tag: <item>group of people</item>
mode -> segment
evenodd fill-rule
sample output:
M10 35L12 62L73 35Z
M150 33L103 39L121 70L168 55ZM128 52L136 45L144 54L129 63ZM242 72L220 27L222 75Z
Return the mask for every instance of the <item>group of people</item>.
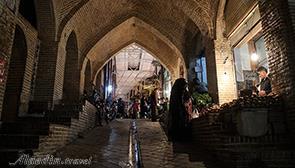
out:
M96 121L97 125L102 126L103 120L107 125L111 121L116 118L133 118L131 119L145 118L152 119L152 121L157 121L161 114L168 111L168 98L161 97L163 98L158 99L158 89L155 89L151 95L147 96L142 96L140 99L138 98L128 103L121 98L112 101L103 99L105 98L100 93L100 92L93 88L91 95L86 91L84 91L82 98L83 105L87 100L97 108Z
M129 107L130 108L126 108L126 103L120 97L116 102L116 100L111 103L106 101L99 93L98 91L94 89L91 95L87 96L87 91L84 92L84 97L87 97L91 103L95 105L97 109L97 122L101 127L103 118L107 124L112 120L117 117L124 118L149 118L153 121L157 121L157 120L161 114L168 114L167 118L168 128L168 134L170 139L175 140L178 138L185 139L189 134L191 115L193 110L192 105L192 98L189 93L188 84L184 78L180 78L175 81L171 91L170 101L169 103L168 98L158 98L158 88L154 89L150 96L143 96L139 99L134 99L131 103ZM260 81L253 93L259 96L266 96L272 92L271 80L268 76L268 72L266 68L260 66L257 71L260 77ZM195 89L206 93L208 91L207 88L199 84ZM199 83L199 80L194 82Z
M151 121L156 121L159 117L163 113L168 111L168 98L165 98L163 97L159 99L157 97L157 93L153 93L149 96L143 96L139 99L135 99L132 103L128 111L129 111L130 117L131 118L135 119L138 118L148 118L153 120ZM158 89L156 89L152 92L157 92Z
M117 100L111 101L107 99L106 101L103 96L100 93L100 92L95 89L93 89L91 94L87 94L89 93L86 91L84 91L82 98L82 104L85 104L86 100L87 100L97 108L96 117L96 121L97 125L102 126L102 121L104 120L106 124L107 124L114 119L118 117L127 117L125 111L125 102L120 98Z

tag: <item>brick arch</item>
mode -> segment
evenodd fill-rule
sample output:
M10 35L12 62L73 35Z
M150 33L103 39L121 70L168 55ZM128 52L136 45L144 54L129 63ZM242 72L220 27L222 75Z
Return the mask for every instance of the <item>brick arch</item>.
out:
M149 2L141 3L143 2L129 1L125 2L113 0L114 1L106 1L100 2L102 1L97 0L95 5L92 4L92 1L87 0L83 0L78 3L75 1L72 3L73 7L68 7L67 11L63 11L59 14L60 22L57 33L57 38L61 37L62 32L65 27L70 20L76 15L85 18L85 13L89 12L90 14L92 9L99 10L106 8L101 6L106 6L110 8L108 11L102 13L106 16L111 10L112 12L111 8L120 7L124 10L123 8L129 9L129 16L138 16L150 7L152 7L152 10L165 11L172 9L171 17L177 13L182 13L191 20L193 20L195 24L199 27L204 35L207 34L211 35L214 25L214 21L216 14L215 10L218 3L218 1L214 0L197 0L199 1L192 0L188 0L184 1L180 0L173 0L169 3L162 1L162 2L158 0ZM97 18L95 15L95 18L91 19L93 22ZM68 3L65 5L70 6L70 4ZM182 18L181 20L187 20Z
M3 121L11 121L16 120L17 117L19 112L19 107L21 103L21 96L23 89L23 81L25 73L27 55L28 51L27 46L26 37L22 29L17 25L16 25L14 38L11 57L10 60L7 78L7 80L4 98L2 118Z
M138 46L145 50L146 52L150 54L160 62L163 66L169 73L173 78L174 81L177 75L178 77L178 73L175 70L175 69L168 68L166 64L165 64L160 60L158 59L159 57L153 53L151 48L147 46L143 43L139 41L131 41L129 42L124 44L120 47L114 51L115 54L111 55L108 58L104 63L95 68L93 74L96 74L92 77L95 78L91 81L95 81L92 83L96 84L98 83L97 80L97 76L99 73L108 62L110 60L119 52L123 49L134 43Z
M63 99L65 103L71 103L78 102L79 100L79 89L80 83L79 84L80 76L79 70L80 72L79 63L79 57L77 39L75 32L72 32L69 36L66 45L66 52L65 65L64 72L63 91Z
M144 47L156 58L170 71L173 78L174 79L178 77L177 70L178 64L178 58L184 63L184 58L178 49L164 36L158 31L151 26L136 17L132 17L121 24L115 28L111 31L94 45L92 49L87 53L87 58L93 62L93 73L97 73L97 72L112 56L123 48L134 42Z
M219 38L224 36L225 30L225 11L226 5L228 1L229 0L219 0L219 2L218 7L216 12L217 16L215 20L215 38Z
M135 3L130 1L127 2L123 5L119 5L123 2L121 0L107 1L102 2L98 0L99 1L89 1L77 9L76 13L73 13L71 17L67 18L67 21L64 26L59 25L57 38L62 40L67 35L69 30L75 29L79 38L79 48L82 54L83 55L89 51L97 40L92 37L96 37L98 39L102 38L110 31L129 18L134 17L140 18L142 20L151 25L158 30L165 36L180 50L184 56L188 54L185 52L192 50L186 48L189 47L186 43L193 43L193 37L200 33L199 25L189 17L193 13L194 20L200 20L200 22L205 23L208 17L211 21L210 12L206 12L198 11L199 8L195 8L199 5L203 5L200 3L196 4L192 2L193 6L184 2L183 8L178 7L183 3L174 1L168 4L162 1L156 3L148 2L148 4L140 2ZM208 33L202 30L202 34L208 35ZM191 10L184 10L187 6ZM205 5L209 5L211 3L205 3ZM81 24L81 20L83 20L83 24Z
M93 80L92 79L92 68L91 61L87 58L85 58L82 65L82 70L81 68L80 74L81 76L79 82L80 80L80 94L84 93L83 92L83 91L87 91L87 93L90 93L92 89Z
M215 17L214 14L215 7L218 2L218 0L200 0L194 1L196 0L188 1L184 0L186 1L173 0L174 5L177 6L181 6L181 10L188 16L189 16L192 21L198 26L201 31L203 35L207 36L212 37L213 33L214 24L213 23Z
M59 39L64 28L68 21L75 15L78 10L86 4L89 0L81 0L79 3L75 2L75 5L71 8L67 7L69 6L69 3L65 3L68 1L64 1L62 5L62 2L59 2L59 4L56 4L56 6L61 5L60 10L57 14L59 15L58 23L59 23L57 27L58 27L57 31L56 32L57 39Z

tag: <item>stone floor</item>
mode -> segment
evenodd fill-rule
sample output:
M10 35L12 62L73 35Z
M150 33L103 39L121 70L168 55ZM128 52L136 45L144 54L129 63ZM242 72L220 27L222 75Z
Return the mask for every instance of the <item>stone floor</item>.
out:
M157 167L170 168L222 168L216 162L213 158L206 154L207 152L203 151L197 146L187 142L185 143L175 143L169 142L166 135L161 126L158 122L152 122L144 120L138 120L137 124L139 135L141 142L142 159L143 161L144 167L151 168Z
M90 166L80 165L81 166L71 166L73 167L110 168L128 167L128 163L129 145L129 134L130 120L115 120L108 125L101 127L97 127L85 135L74 142L68 145L58 152L55 157L77 159L75 158L83 159L92 157L92 161ZM147 168L155 168L159 167L168 168L207 168L212 167L204 157L203 153L195 149L189 144L176 144L167 141L167 138L159 123L146 120L137 120L137 127L139 135L141 147L143 165ZM70 166L59 166L62 167L72 167Z

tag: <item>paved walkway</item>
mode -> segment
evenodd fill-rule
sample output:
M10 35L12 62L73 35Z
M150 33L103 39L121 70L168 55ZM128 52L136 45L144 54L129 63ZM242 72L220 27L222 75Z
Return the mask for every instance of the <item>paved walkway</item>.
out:
M64 160L67 158L74 159L87 159L92 157L91 166L79 165L71 166L67 165L59 166L46 166L46 167L50 168L54 167L61 168L73 167L82 168L118 168L125 167L127 160L128 162L129 144L129 134L130 120L113 120L109 125L105 125L102 127L97 127L92 130L82 137L79 138L56 153L54 157ZM44 168L45 166L38 166L41 168Z
M151 168L161 167L162 168L206 168L206 167L203 161L199 161L193 158L191 154L195 154L194 157L198 157L198 153L196 153L190 144L185 144L175 143L169 142L162 128L158 122L153 122L142 120L138 120L137 122L139 135L141 143L142 158L144 167Z
M68 145L61 150L56 155L56 157L65 158L86 158L93 157L92 162L90 166L72 166L75 167L108 168L112 168L129 167L125 165L128 161L129 147L129 134L130 120L126 120L116 120L112 122L107 126L101 127L97 127L88 133L83 137ZM192 147L188 144L175 144L168 142L166 136L159 123L146 120L137 120L137 127L140 140L142 155L142 160L145 168L161 168L159 167L168 168L206 168L211 167L206 164L196 152L192 152ZM63 168L68 166L59 166Z

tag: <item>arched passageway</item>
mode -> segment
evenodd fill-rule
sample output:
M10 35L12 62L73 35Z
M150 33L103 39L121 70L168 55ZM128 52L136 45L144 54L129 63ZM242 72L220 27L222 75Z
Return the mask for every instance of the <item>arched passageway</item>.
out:
M93 63L93 67L92 71L96 74L111 57L119 51L130 44L135 42L144 48L149 52L163 64L171 73L172 78L175 80L179 75L179 61L184 62L183 56L173 43L159 32L155 29L143 21L135 17L132 17L119 25L107 34L93 46L93 48L88 52L87 56ZM186 67L183 72L186 74Z
M64 103L76 103L79 101L80 91L80 80L79 61L79 56L78 49L77 40L76 36L74 32L72 32L69 37L66 45L66 49L65 68L64 73L63 92L63 97Z
M92 77L91 66L90 61L87 61L87 62L84 74L85 74L84 89L85 90L89 92L92 90Z
M1 118L5 121L9 121L14 120L17 118L21 101L21 96L23 88L23 82L25 71L26 66L27 50L27 44L25 35L22 29L18 26L16 26L15 33L12 50L11 60L9 64L9 68L8 73L5 94L4 98L3 111L3 118Z
M137 133L142 143L142 157L145 167L222 167L210 165L219 161L224 162L225 167L272 167L277 166L294 167L294 150L293 146L295 125L294 98L294 53L293 49L294 29L294 5L292 1L270 0L172 0L168 2L160 0L139 1L135 0L0 0L0 73L1 77L0 90L0 167L7 167L2 165L2 156L11 155L16 158L21 150L38 156L52 153L81 136L79 142L68 146L64 154L89 157L94 156L92 167L128 167L132 161L128 161L129 141L130 133ZM186 143L180 145L176 142L169 142L164 132L168 128L179 129L170 125L180 126L179 132L192 133L194 144L188 147ZM270 94L266 95L265 90L256 87L264 78L259 79L255 72L259 66L266 66L271 73L268 77L272 86ZM164 96L165 89L160 90L162 95L158 95L157 85L173 84L178 78L188 78L188 86L184 79L180 79L179 87L171 87ZM116 115L116 110L119 106L115 100L121 97L126 97L126 105L122 111L133 115ZM203 154L195 142L205 148L214 158L208 161L202 157ZM156 86L147 94L148 102L142 89L151 81ZM169 97L169 90L173 90L174 101L158 97ZM138 119L138 132L134 126L131 117ZM174 118L182 123L167 122L167 118ZM101 100L97 98L99 94L95 89L104 92ZM133 56L121 54L133 49ZM139 116L146 111L151 111L152 115ZM109 105L106 99L110 97L115 98ZM99 124L102 119L113 122ZM88 129L95 129L87 135ZM174 137L184 137L178 133ZM152 58L144 57L148 53ZM201 155L195 155L197 150Z
M161 94L166 97L169 97L170 93L170 89L172 81L170 75L171 73L165 64L158 60L159 56L157 56L145 48L140 45L136 43L131 43L125 47L120 50L115 54L96 72L96 76L94 78L94 83L97 89L103 88L107 93L107 95L111 93L114 100L121 98L125 100L130 99L131 95L139 94L140 96L145 95L149 95L153 89L157 88L161 89L165 93ZM108 86L114 90L107 91ZM131 92L136 90L136 93Z
M92 78L91 63L89 59L85 58L83 62L81 72L80 70L81 77L79 81L80 83L80 95L82 95L85 90L89 95L91 93L93 84Z

